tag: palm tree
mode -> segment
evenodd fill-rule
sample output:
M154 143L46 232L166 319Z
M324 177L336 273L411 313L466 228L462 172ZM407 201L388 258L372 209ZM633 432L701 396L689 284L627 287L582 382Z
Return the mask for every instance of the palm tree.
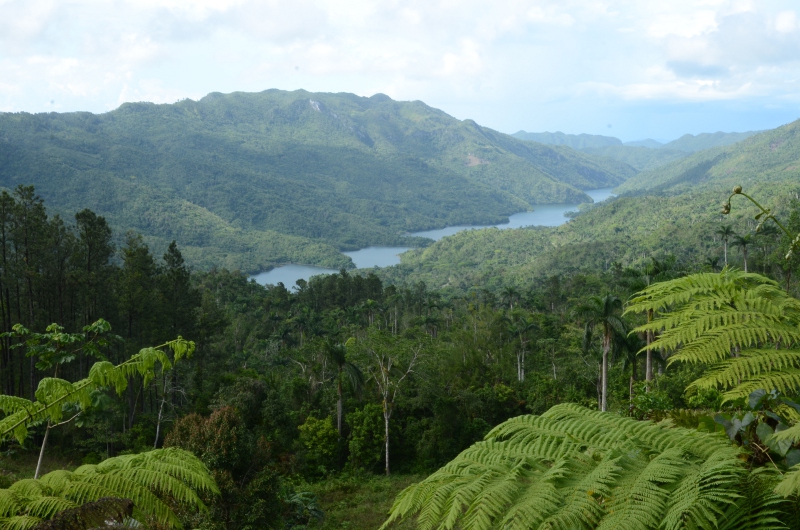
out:
M719 270L719 258L717 257L706 257L706 259L704 265L708 267L711 271L711 272L715 272Z
M514 301L519 299L520 295L518 291L512 286L506 286L502 292L501 297L509 306L509 310L513 312L513 307Z
M360 388L363 384L364 379L362 373L358 367L347 360L347 348L345 344L335 342L329 338L323 342L323 352L329 360L335 364L338 368L337 379L337 427L340 438L342 434L343 403L342 394L342 375L346 373L354 388Z
M747 261L747 254L748 246L753 243L751 234L746 234L748 235L742 236L738 235L734 236L734 240L731 246L735 246L741 248L743 258L744 272L748 272Z
M669 255L664 260L659 260L654 257L650 257L650 262L641 269L628 268L623 271L623 277L627 280L623 283L632 291L639 291L644 289L655 283L670 280L678 277L681 273L677 266L677 261L674 255ZM649 331L646 336L647 347L646 354L645 380L649 383L653 378L653 351L649 346L653 341L655 336L654 332ZM648 322L652 321L653 317L653 310L646 311Z
M637 379L638 369L638 355L646 346L639 335L635 333L628 334L624 332L619 334L615 329L615 335L613 341L613 354L614 358L622 358L624 363L624 369L630 370L629 391L629 401L631 410L634 393L634 387Z
M525 367L526 347L530 340L527 336L529 332L536 330L538 326L535 320L525 315L524 312L516 311L511 316L507 316L502 319L506 326L507 331L513 336L518 337L520 348L516 353L517 363L517 376L519 382L524 382L525 376Z
M603 326L601 377L601 390L600 411L607 411L608 375L608 355L611 347L614 331L622 333L624 328L623 322L620 316L622 308L622 301L613 294L608 293L603 296L592 296L583 304L577 307L573 312L574 316L585 321L585 335L590 336L595 326Z
M723 225L715 231L716 235L720 236L724 244L724 262L726 266L728 265L727 254L727 246L729 239L735 236L735 232L730 225Z

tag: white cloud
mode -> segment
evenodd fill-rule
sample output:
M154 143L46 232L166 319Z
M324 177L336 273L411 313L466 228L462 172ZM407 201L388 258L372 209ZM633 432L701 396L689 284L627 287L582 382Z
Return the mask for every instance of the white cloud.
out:
M313 90L348 91L366 95L381 91L397 98L418 99L455 109L452 113L475 116L482 111L491 119L516 119L521 104L533 109L568 103L599 112L598 100L624 102L726 101L768 96L778 99L797 93L800 33L793 1L778 0L768 3L749 0L687 0L657 3L634 0L348 0L124 0L112 3L99 0L0 0L0 108L11 110L51 110L50 99L61 109L107 110L124 101L148 99L165 102L215 91L305 88ZM481 109L507 109L509 118L497 118L501 113Z
M795 12L791 10L779 12L775 19L775 29L780 33L790 33L796 31L798 26L797 21L797 16Z

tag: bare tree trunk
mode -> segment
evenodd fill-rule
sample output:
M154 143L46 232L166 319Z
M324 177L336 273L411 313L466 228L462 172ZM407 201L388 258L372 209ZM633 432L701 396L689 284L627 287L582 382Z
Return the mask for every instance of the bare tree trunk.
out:
M49 420L48 421L46 429L41 447L35 472L34 479L38 479L40 476L41 468L46 447L51 427Z
M646 333L646 342L647 346L646 353L646 362L645 379L647 382L646 388L649 393L650 387L649 383L653 380L653 361L651 345L653 341L653 332L649 330ZM647 319L648 317L648 323L652 322L653 315L653 311L652 309L648 311Z
M389 420L391 415L391 411L388 407L386 402L384 402L383 410L385 431L385 472L386 476L390 476L390 441Z
M157 421L156 432L154 444L154 449L157 449L159 440L161 423L162 423L164 406L166 402L167 384L167 378L164 374L164 386L161 403L159 409Z
M607 402L608 380L608 355L610 347L610 341L608 336L604 336L603 347L601 382L602 391L601 400L601 411L607 411Z
M337 383L338 399L337 404L337 426L338 432L340 439L342 436L342 413L343 411L342 394L341 373L342 371L340 366L339 375Z

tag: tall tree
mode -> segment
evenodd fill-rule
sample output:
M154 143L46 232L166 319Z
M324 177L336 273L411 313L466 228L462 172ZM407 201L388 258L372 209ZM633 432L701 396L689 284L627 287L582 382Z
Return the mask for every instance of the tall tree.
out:
M622 333L625 326L621 318L622 303L620 299L612 294L608 293L603 296L592 296L587 301L576 308L572 314L585 322L585 334L590 335L595 326L602 327L601 395L600 406L600 411L607 411L608 379L608 371L609 353L615 331Z
M363 346L368 359L365 361L369 363L368 372L375 383L382 401L382 407L384 423L385 475L390 475L390 420L394 411L395 402L400 390L418 363L422 345L393 337L376 331L369 336Z
M716 235L720 236L723 242L724 250L724 261L726 267L728 265L727 252L728 245L728 241L736 235L736 234L731 225L721 225L715 232Z
M753 243L752 236L751 234L747 234L743 236L739 235L734 236L734 239L732 245L740 248L743 256L743 267L745 272L748 272L748 265L747 261L748 253L748 249L749 245Z
M79 264L79 282L81 286L83 317L86 323L93 322L99 312L108 309L98 307L100 300L107 298L100 296L102 292L107 291L110 261L116 251L112 242L112 231L104 217L98 216L89 209L85 209L75 214L78 237L77 260Z
M340 437L342 436L343 402L343 376L346 375L354 388L359 388L363 385L364 379L362 372L356 365L347 360L347 346L328 337L323 343L323 352L327 359L337 366L337 375L336 379L337 389L337 429Z

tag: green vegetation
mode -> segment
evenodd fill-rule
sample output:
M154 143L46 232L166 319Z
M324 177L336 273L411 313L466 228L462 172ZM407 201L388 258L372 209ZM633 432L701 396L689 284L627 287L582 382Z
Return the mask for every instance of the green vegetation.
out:
M696 135L686 134L677 139L663 145L662 149L669 149L692 153L716 147L731 145L742 141L761 132L759 131L748 131L739 133L726 133L722 132L710 133L703 133Z
M737 448L723 438L694 430L642 422L569 404L555 406L540 416L524 416L507 421L494 429L484 438L425 480L404 490L398 497L386 526L395 519L417 514L417 529L462 528L477 530L496 528L523 529L625 528L630 529L735 528L761 529L784 527L785 523L794 524L789 513L781 513L782 498L770 491L775 479L771 472L748 474Z
M734 145L715 147L692 155L649 172L639 174L618 188L621 193L671 194L714 190L720 193L738 184L756 190L761 188L760 184L797 183L800 170L800 142L796 134L800 120L772 130L754 135Z
M599 156L603 156L614 159L629 165L641 172L653 170L670 162L684 158L689 155L686 152L674 149L661 148L656 149L640 146L617 145L617 146L594 147L583 149L584 152Z
M7 489L0 490L0 527L6 529L31 528L58 515L69 522L69 512L84 507L74 524L87 529L96 526L95 520L118 519L120 523L129 517L146 524L162 525L168 528L181 527L180 521L175 511L178 507L191 511L206 509L198 494L218 494L217 487L205 466L191 453L174 449L161 449L138 454L113 457L95 465L89 464L81 466L74 471L56 470L36 479L25 479L15 482ZM119 503L106 502L110 499L125 500L131 505L121 507Z
M521 140L551 145L567 146L584 153L612 159L630 166L641 172L651 171L670 162L682 159L690 154L716 147L727 146L740 142L759 133L755 131L740 133L704 133L696 135L687 134L673 141L664 144L651 140L624 143L615 137L582 134L578 135L571 135L558 132L554 133L529 133L522 130L511 135Z
M31 186L0 194L0 434L0 484L13 526L59 528L74 520L126 522L132 516L145 528L180 527L219 530L307 528L483 528L798 528L800 477L800 417L798 368L800 203L795 181L777 179L763 189L718 191L728 181L713 174L697 190L665 186L661 196L638 194L582 209L567 225L550 229L480 230L461 233L405 255L402 265L373 274L341 272L286 286L262 286L222 266L199 272L189 269L178 242L163 243L156 259L146 239L132 232L117 236L104 217L82 208L70 221L49 214ZM774 168L791 157L777 148L762 153L762 134L740 143L740 166ZM157 466L157 455L181 455L202 480L180 476L181 466ZM329 102L299 100L318 116L341 115ZM569 166L569 147L547 148Z
M462 224L494 224L537 203L582 203L588 198L581 190L618 185L635 173L634 169L620 162L518 140L483 127L470 120L459 121L420 102L396 102L380 94L367 99L349 94L268 91L258 93L210 94L199 101L184 100L170 106L131 102L103 115L0 113L0 184L10 190L18 184L33 184L53 209L65 216L87 207L108 219L121 235L130 229L140 232L149 245L162 247L176 239L190 263L206 269L216 266L256 271L287 262L314 264L333 268L352 267L352 261L338 252L374 245L404 245L425 243L405 236L406 232Z

